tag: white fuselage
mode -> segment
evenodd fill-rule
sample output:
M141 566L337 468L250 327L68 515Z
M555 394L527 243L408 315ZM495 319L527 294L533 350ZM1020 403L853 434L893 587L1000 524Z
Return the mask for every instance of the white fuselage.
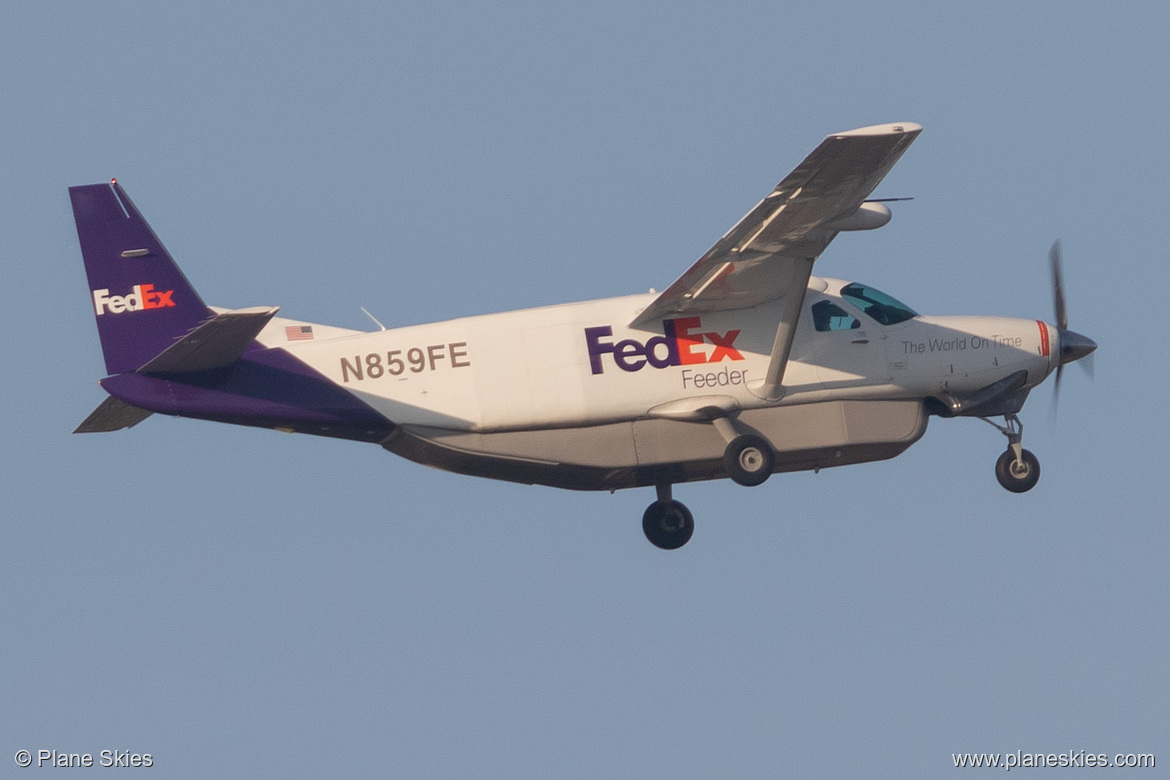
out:
M397 424L483 433L581 427L644 418L660 404L703 396L730 398L743 410L834 400L922 399L936 394L964 395L1020 370L1027 370L1026 388L1036 386L1056 365L1056 329L1036 320L977 316L917 316L895 325L879 325L839 295L844 281L812 278L783 380L784 396L780 401L764 401L752 392L768 368L782 300L747 309L679 315L659 323L656 330L631 330L627 325L656 297L652 293L501 313L369 333L317 327L324 339L285 342L286 320L274 320L259 337L266 346L282 347ZM855 328L817 331L809 309L826 299L857 320Z

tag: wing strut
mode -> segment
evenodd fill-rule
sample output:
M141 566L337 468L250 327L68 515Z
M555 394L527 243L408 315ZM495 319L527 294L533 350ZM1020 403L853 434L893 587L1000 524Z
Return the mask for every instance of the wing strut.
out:
M763 383L752 383L747 387L753 394L765 400L778 401L784 396L782 382L796 331L815 257L792 263L783 312L779 321L768 368Z

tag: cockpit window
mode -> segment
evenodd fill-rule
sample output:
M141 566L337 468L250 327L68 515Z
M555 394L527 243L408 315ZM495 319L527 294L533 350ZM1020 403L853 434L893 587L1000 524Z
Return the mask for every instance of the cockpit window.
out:
M828 300L822 300L811 307L815 331L831 331L857 329L861 324L859 320Z
M915 317L917 313L897 300L873 288L856 283L852 283L842 288L840 293L843 298L860 309L867 315L883 325L893 325Z

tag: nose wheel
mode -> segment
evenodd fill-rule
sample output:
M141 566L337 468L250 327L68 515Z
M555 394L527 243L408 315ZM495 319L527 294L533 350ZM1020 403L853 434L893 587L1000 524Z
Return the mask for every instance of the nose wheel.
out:
M1003 488L1015 493L1024 493L1036 486L1040 476L1040 466L1037 456L1022 447L1022 423L1014 412L1004 415L1005 425L1000 425L987 418L981 418L1001 431L1008 439L1008 448L997 460L995 468L996 477Z
M1040 468L1039 461L1033 453L1025 449L1020 450L1021 455L1018 459L1015 453L1010 449L1002 454L996 461L995 472L998 482L1007 490L1017 493L1022 493L1031 489L1037 484L1040 474Z

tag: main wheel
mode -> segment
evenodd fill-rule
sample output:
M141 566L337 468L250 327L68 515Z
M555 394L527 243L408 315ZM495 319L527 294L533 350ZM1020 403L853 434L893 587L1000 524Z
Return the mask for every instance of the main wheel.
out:
M745 434L737 437L728 444L723 457L724 467L731 479L744 486L756 486L766 481L773 471L775 457L773 448L767 440L756 434Z
M643 516L643 530L648 540L657 547L668 550L676 549L686 544L692 536L694 529L693 515L680 501L670 500L668 501L657 501L649 505Z
M1021 460L1017 461L1012 450L1008 449L997 460L995 470L997 479L1004 488L1012 492L1019 493L1027 492L1037 484L1040 476L1040 464L1035 455L1026 449L1022 450Z

